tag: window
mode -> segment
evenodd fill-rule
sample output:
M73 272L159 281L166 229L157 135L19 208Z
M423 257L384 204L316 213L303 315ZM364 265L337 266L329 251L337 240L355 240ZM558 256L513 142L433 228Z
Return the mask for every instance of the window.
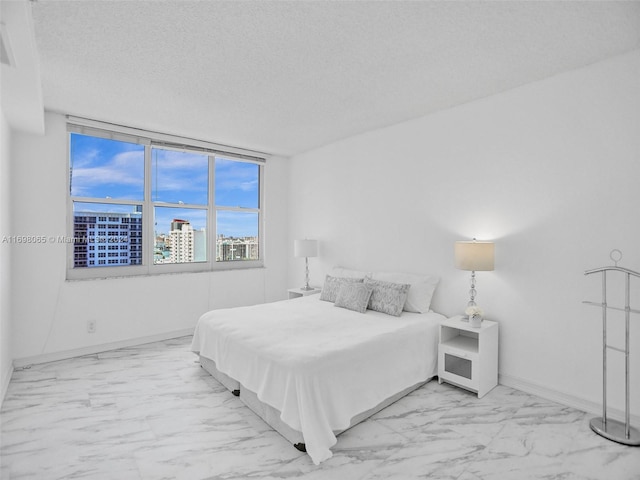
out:
M207 225L209 198L209 179L210 159L209 155L159 148L152 148L152 200L154 207L154 264L168 264L202 262L207 262Z
M225 158L216 158L215 163L216 221L216 262L255 260L259 258L258 232L259 228L259 166L255 164L241 163Z
M69 228L70 232L68 278L83 278L148 274L262 266L262 184L264 159L237 151L224 152L202 142L167 142L167 136L120 127L117 132L94 127L95 122L86 121L91 125L69 123ZM103 252L94 255L95 247Z

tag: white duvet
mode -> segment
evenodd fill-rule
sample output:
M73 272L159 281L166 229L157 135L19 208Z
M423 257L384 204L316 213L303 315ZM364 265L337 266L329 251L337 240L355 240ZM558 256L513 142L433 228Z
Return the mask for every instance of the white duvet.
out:
M209 311L198 320L192 343L192 350L214 361L218 369L257 394L261 401L279 410L282 421L303 434L307 452L315 464L332 457L330 449L337 441L334 432L346 429L355 415L372 408L387 398L410 386L436 375L438 323L445 318L437 313L422 314L403 312L399 318L368 310L363 314L337 307L330 302L320 301L319 294L295 299L253 306Z

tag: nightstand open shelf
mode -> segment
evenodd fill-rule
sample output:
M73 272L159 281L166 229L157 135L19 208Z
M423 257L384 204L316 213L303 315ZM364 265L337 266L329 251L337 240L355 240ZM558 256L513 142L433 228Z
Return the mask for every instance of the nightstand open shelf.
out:
M456 334L456 335L442 342L443 344L452 348L457 349L471 353L478 353L478 340L477 336L475 337L466 336L462 334Z
M442 322L440 326L440 337L438 351L438 371L439 383L445 382L476 392L480 398L497 385L498 357L498 323L484 319L480 328L473 328L460 317L454 317Z

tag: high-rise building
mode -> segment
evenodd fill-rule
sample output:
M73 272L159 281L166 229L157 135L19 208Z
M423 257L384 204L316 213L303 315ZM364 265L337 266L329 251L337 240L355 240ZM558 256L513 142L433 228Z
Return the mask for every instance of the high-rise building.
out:
M195 230L188 220L174 219L171 223L171 229L169 239L169 246L171 253L167 263L176 263L201 262L206 261L206 233L205 229Z
M92 267L138 265L142 265L142 213L138 211L131 213L97 212L84 212L80 211L74 213L74 267Z
M193 228L188 220L175 219L171 222L170 239L170 243L171 253L169 259L169 263L184 263L193 261L194 253L194 243Z

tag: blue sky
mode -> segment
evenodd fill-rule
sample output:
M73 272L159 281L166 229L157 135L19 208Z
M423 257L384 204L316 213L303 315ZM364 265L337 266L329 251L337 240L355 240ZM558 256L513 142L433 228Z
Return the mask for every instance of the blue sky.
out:
M123 199L141 203L144 198L144 146L130 143L76 134L71 134L71 196L81 197ZM206 228L206 210L197 208L167 207L159 206L167 203L206 206L208 202L208 163L206 155L153 148L152 153L152 200L156 202L155 215L155 229L157 233L168 233L171 220L177 218L189 220L195 229ZM258 191L259 187L259 165L217 158L215 164L216 205L223 206L257 208L259 203ZM258 234L257 214L241 212L220 212L218 216L218 234L229 236L254 236ZM111 211L123 211L122 206L108 205ZM84 203L75 209L88 210L92 205ZM107 206L102 204L97 207L103 209ZM130 207L124 211L133 211Z

